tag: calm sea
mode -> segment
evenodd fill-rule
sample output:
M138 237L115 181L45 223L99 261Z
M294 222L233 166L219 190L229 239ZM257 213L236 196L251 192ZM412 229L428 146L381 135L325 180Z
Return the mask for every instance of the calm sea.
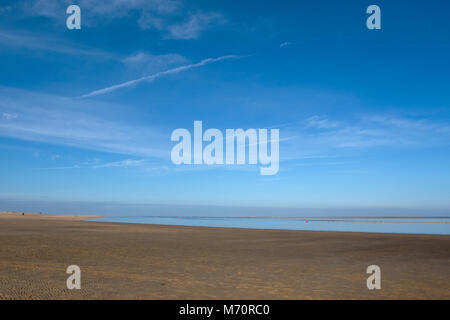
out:
M336 231L347 232L364 232L387 233L418 234L433 234L450 235L450 219L440 218L427 219L415 218L392 219L380 218L313 218L309 219L301 218L251 218L229 217L168 217L141 216L137 217L110 217L93 220L95 221L148 224L173 225L182 226L226 227L231 228L279 229L284 230Z

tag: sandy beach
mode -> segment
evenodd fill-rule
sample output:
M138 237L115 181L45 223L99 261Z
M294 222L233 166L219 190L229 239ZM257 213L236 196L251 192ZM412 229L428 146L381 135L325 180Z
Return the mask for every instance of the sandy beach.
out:
M264 230L168 226L112 223L86 221L87 216L69 216L10 213L2 212L0 216L0 299L450 299L450 236L298 231ZM366 267L374 264L381 267L382 290L368 290L366 286ZM77 264L81 269L82 290L67 290L66 285L66 267Z

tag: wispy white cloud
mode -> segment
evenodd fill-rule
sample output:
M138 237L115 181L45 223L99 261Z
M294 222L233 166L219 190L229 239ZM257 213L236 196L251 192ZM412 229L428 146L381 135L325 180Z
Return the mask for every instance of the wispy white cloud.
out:
M143 127L134 122L127 122L126 115L134 110L129 107L124 107L107 103L93 102L88 100L72 99L8 88L0 87L0 136L33 141L126 155L126 160L110 162L98 161L86 164L77 164L72 168L80 168L84 166L89 168L138 167L143 171L155 174L186 171L200 169L187 166L177 168L170 163L170 152L172 145L169 139L172 128L159 127L155 125ZM285 123L280 131L280 161L293 163L301 161L321 161L328 158L352 156L370 148L421 148L433 146L450 146L450 123L444 119L435 119L385 115L366 115L336 120L331 117L321 116L312 116L294 121L290 125ZM215 167L211 169L230 169L226 167ZM210 165L201 170L211 170Z
M167 38L178 39L194 39L198 38L203 30L208 29L213 26L224 24L226 21L223 16L217 13L197 13L189 16L188 20L182 23L178 24L171 25L167 27L168 33Z
M330 121L330 120L326 118L321 116L316 115L306 119L305 122L308 128L328 129L335 128L339 126L339 122L334 121Z
M105 59L120 59L120 57L114 54L94 48L81 45L61 39L33 32L12 30L0 30L0 45L18 48L25 48L37 51L41 51L54 52L64 54Z
M102 168L121 167L127 168L132 167L139 167L144 165L144 160L139 160L127 159L125 160L119 161L106 163L93 166L93 168Z
M80 169L88 169L111 168L126 168L141 167L145 165L145 160L124 159L126 160L102 163L99 163L99 161L93 161L95 162L90 161L79 164L58 167L40 168L46 170L57 170Z
M10 113L15 112L21 115L13 121L0 117L0 136L4 136L31 141L37 141L106 152L139 156L154 157L166 160L169 156L169 144L166 133L157 127L143 127L132 125L121 119L125 111L123 107L111 104L95 103L95 109L90 102L50 95L41 94L20 90L0 87L0 113ZM111 110L117 110L117 114L113 115Z
M305 119L303 126L299 126L297 121L290 127L286 128L285 133L294 134L298 135L298 141L303 141L304 148L314 148L319 147L323 149L329 149L383 147L415 147L439 145L446 145L450 144L450 123L443 121L434 121L427 119L412 119L405 117L385 116L374 115L370 116L364 116L348 121L334 121L322 116L313 116Z
M135 85L142 82L150 82L162 76L173 74L176 74L183 71L204 66L208 64L228 59L242 58L244 56L232 55L221 56L221 57L205 59L197 63L185 65L174 68L164 71L158 72L154 74L125 82L120 84L115 85L101 89L93 91L87 94L80 96L80 98L85 98L105 94L114 91L118 89Z
M222 14L215 12L202 12L190 13L186 16L179 17L176 19L171 19L170 17L158 15L150 12L144 12L141 16L138 22L142 29L155 29L160 31L163 33L163 37L167 39L183 39L185 40L196 39L200 37L202 33L209 29L225 24L227 21Z
M161 31L166 38L179 39L195 39L199 37L204 30L226 22L225 18L219 13L213 12L205 12L196 10L191 3L180 0L111 0L107 1L85 0L79 0L75 3L79 5L82 11L82 21L83 25L93 26L104 25L109 22L124 18L133 18L142 29L155 29ZM18 2L10 6L0 7L0 12L8 10L16 13L19 17L28 16L36 16L45 17L61 23L67 17L64 15L66 6L73 4L73 0L31 0L24 2ZM137 14L138 19L134 19Z
M86 58L91 59L96 62L101 61L113 62L122 67L123 71L128 75L135 77L150 73L158 72L167 69L189 63L189 59L177 53L169 53L156 55L148 52L137 52L126 55L122 54L118 54L71 42L69 42L65 39L60 39L55 37L34 32L28 32L13 30L0 30L0 46L19 49L18 53L30 54L37 53L37 57L42 57L42 52L46 52L55 53L77 57L82 57L86 62ZM24 51L23 48L30 49Z
M284 47L295 44L293 42L289 42L287 41L285 42L284 42L280 44L280 48Z
M125 57L121 60L123 64L127 67L127 69L135 73L142 73L147 74L151 72L157 72L166 68L188 63L188 59L183 56L179 54L174 53L155 55L148 53L143 52L139 52Z
M188 59L177 53L169 53L156 55L146 52L141 52L133 53L128 55L118 54L79 44L55 37L34 32L13 30L0 30L0 45L6 46L10 48L26 48L38 52L42 51L62 54L66 55L79 56L103 60L111 60L123 64L129 70L135 72L153 72L162 70L165 68L189 62Z
M396 128L408 131L412 134L417 133L430 132L434 132L442 134L450 134L450 127L448 124L444 124L440 122L434 122L426 119L414 118L409 119L407 118L401 118L393 116L379 115L369 116L364 117L364 121L378 124L383 127L387 127Z
M12 113L4 112L3 114L2 112L2 117L6 119L7 120L12 120L18 118L18 114L16 113Z
M154 14L170 14L175 12L181 8L181 0L111 0L107 1L87 0L79 0L75 3L82 9L83 16L87 17L89 23L94 23L94 17L104 21L109 19L111 20L123 17L128 17L133 11L141 14L150 12ZM63 19L66 17L61 14L67 6L73 4L73 0L61 0L57 1L51 0L32 0L24 3L18 3L14 6L18 8L23 14L31 16L39 16L57 19Z

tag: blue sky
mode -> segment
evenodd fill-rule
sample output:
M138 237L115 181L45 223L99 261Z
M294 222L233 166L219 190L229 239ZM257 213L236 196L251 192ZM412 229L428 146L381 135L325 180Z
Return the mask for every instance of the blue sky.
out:
M167 1L157 0L67 1L33 0L29 1L2 1L0 11L0 201L6 209L20 210L25 201L36 204L34 211L40 211L39 202L53 203L52 211L77 211L77 207L63 203L101 203L273 207L342 208L403 208L431 210L450 209L450 36L449 3L442 1L296 1ZM174 166L170 160L171 132L179 127L193 130L193 120L202 120L204 128L280 128L280 172L274 176L260 176L258 166ZM71 4L80 5L82 17L82 30L67 30L65 9ZM366 8L373 3L381 7L382 30L368 30ZM117 85L153 75L151 79L113 89ZM181 67L182 71L163 73Z

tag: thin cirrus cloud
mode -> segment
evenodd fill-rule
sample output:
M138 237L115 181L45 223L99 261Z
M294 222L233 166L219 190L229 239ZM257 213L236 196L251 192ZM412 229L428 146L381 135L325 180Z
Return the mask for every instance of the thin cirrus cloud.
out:
M12 120L18 118L18 114L16 113L12 113L4 112L3 114L2 112L2 117L6 119L7 120Z
M337 150L360 149L379 147L392 147L392 148L441 146L450 144L450 122L442 120L437 121L423 118L413 118L394 116L367 115L344 121L335 121L323 116L316 115L299 122L293 123L291 126L287 125L284 130L285 134L297 135L296 143L302 142L302 147L303 151L328 151L340 152Z
M292 42L285 41L287 42L284 42L279 45L281 49L282 48L293 44Z
M125 167L123 168L136 167L143 166L144 162L144 160L139 160L127 159L125 160L112 162L96 165L92 167L95 168L106 168Z
M226 21L220 14L216 13L200 13L189 16L188 20L180 24L176 24L168 26L167 29L168 33L167 38L178 39L194 39L198 38L203 31L212 27L215 26L224 24Z
M96 101L93 109L91 100L73 99L9 88L0 86L0 136L73 147L136 157L149 158L169 163L171 145L167 138L170 134L163 126L142 127L135 123L127 122L123 112L131 112L128 107L124 110L115 105ZM283 150L281 161L302 161L306 155L312 157L345 155L347 150L363 151L364 149L385 147L394 148L420 148L434 146L448 146L450 142L450 123L444 119L435 120L427 118L372 114L360 116L351 120L347 118L338 120L322 115L309 116L289 124L283 124L280 139ZM130 159L130 161L92 165L99 167L130 167L137 166L144 167L143 163ZM169 165L167 171L174 171ZM117 110L113 114L110 110Z
M164 129L153 127L144 127L129 123L121 119L121 114L128 111L117 105L96 103L93 109L91 103L79 100L9 88L0 86L0 114L16 114L18 117L0 117L0 136L4 136L29 141L36 141L85 149L112 153L150 157L161 159L168 158L168 147L165 143L167 139ZM115 109L119 111L117 115L106 118L102 110L110 110Z
M4 46L10 48L29 49L35 52L48 52L77 57L82 57L86 62L86 58L94 59L94 61L113 61L121 64L126 67L126 70L137 74L145 72L157 72L169 67L178 66L190 62L187 58L177 53L169 53L157 55L144 52L139 52L125 56L87 46L84 46L51 36L41 35L36 33L13 30L4 30L0 32L0 46ZM29 55L29 50L25 52Z
M131 71L135 73L145 73L156 72L164 69L165 68L177 66L188 63L188 59L181 55L180 54L172 53L157 55L155 55L143 52L138 52L138 53L124 57L121 61L126 68Z
M82 9L83 16L87 18L87 23L95 23L94 18L97 20L106 20L129 16L133 11L139 13L140 15L149 13L157 15L169 15L174 13L181 9L181 1L177 0L111 0L107 1L85 0L78 0L76 4ZM61 12L65 13L65 9L74 2L70 0L62 0L58 1L50 0L33 0L29 1L18 1L15 5L23 14L31 16L41 16L56 19L64 19L66 15L61 15Z
M104 94L123 88L135 85L142 82L150 82L162 76L179 73L190 69L197 68L213 63L229 59L234 59L246 57L247 56L231 55L226 55L221 57L213 58L208 58L201 61L197 63L185 65L163 71L147 76L132 80L122 83L97 90L91 92L80 96L79 98L86 98L100 95Z
M219 13L215 12L204 12L196 10L190 3L185 3L180 0L112 0L106 1L84 0L80 0L75 3L81 7L83 25L92 26L99 26L113 21L117 19L128 18L135 23L142 29L152 29L160 31L165 38L176 39L197 39L206 30L218 25L226 23L226 19ZM57 21L60 23L66 18L65 9L74 2L70 0L55 1L53 0L33 0L29 2L23 1L18 1L12 8L21 13L18 17L27 16L39 16L48 18ZM9 5L8 10L13 11ZM6 8L0 7L0 9L6 10Z
M121 60L118 55L107 52L90 47L80 45L50 36L47 36L36 33L26 31L8 30L0 30L0 45L10 48L26 48L35 51L44 51L77 56L81 56L102 59L114 59Z
M171 145L167 138L169 134L165 128L156 126L144 127L126 121L123 116L123 112L130 112L129 108L122 110L118 107L109 103L95 102L96 108L92 108L92 102L84 100L66 98L4 87L0 87L0 136L55 144L112 153L169 160ZM335 120L319 114L288 124L284 124L280 141L283 145L283 159L301 159L306 155L339 155L350 149L357 150L378 147L393 147L391 148L441 146L450 144L450 124L444 120L438 120L382 115L367 115L358 117L352 120ZM106 117L102 110L109 110ZM112 115L110 110L118 110Z
M79 169L88 169L111 168L126 168L141 167L145 165L145 160L126 159L119 161L109 162L98 164L96 160L94 164L89 162L67 166L54 167L46 168L40 168L46 170L56 170Z
M316 115L306 119L305 122L307 127L310 128L326 129L335 128L339 126L339 122L333 121L331 121L327 118Z

